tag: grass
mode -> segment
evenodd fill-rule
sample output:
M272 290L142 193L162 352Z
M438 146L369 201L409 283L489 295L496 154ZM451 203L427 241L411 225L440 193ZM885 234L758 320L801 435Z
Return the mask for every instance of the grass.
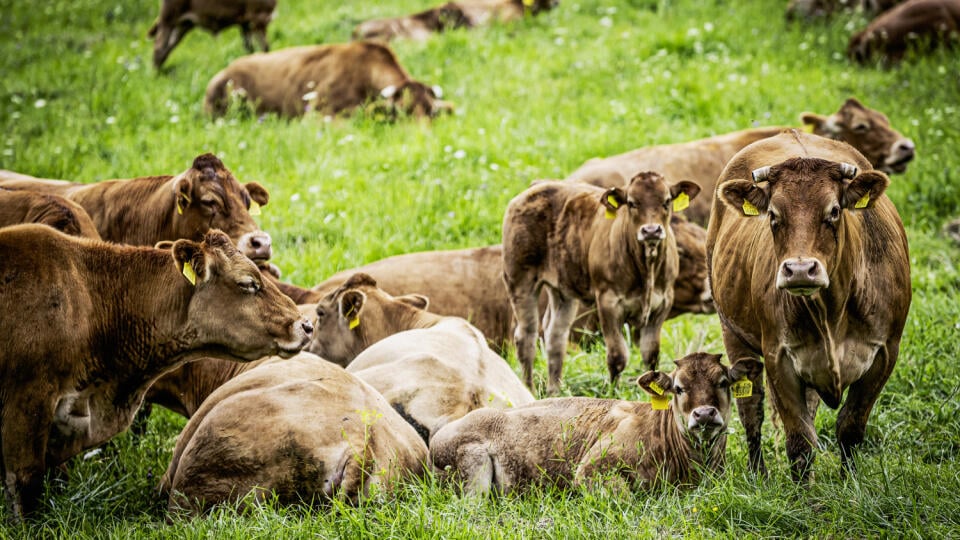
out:
M260 224L274 236L275 260L290 282L308 286L335 272L401 252L481 246L499 242L502 208L533 179L565 176L585 160L651 144L683 141L757 125L793 125L802 110L831 114L850 94L888 114L893 125L916 142L919 155L906 174L894 177L889 192L904 219L910 240L914 297L898 364L872 415L856 475L842 476L833 431L836 412L822 408L816 424L821 440L814 485L802 490L790 482L782 442L768 425L764 442L772 477L761 482L747 473L745 447L739 432L730 439L727 473L691 491L616 495L600 491L542 492L490 500L461 499L430 478L358 506L313 510L269 505L245 513L222 508L201 519L169 522L155 488L183 419L155 412L144 440L121 434L98 455L69 462L69 480L49 480L44 511L25 527L1 526L0 537L143 538L460 537L619 537L868 536L947 537L960 535L960 366L960 252L938 232L943 222L959 213L960 193L960 59L943 51L890 70L852 67L843 56L848 35L865 22L856 12L809 24L785 24L780 3L767 0L564 0L558 9L535 19L469 32L453 32L422 43L396 43L395 50L413 77L442 86L458 113L425 126L411 121L382 125L366 119L252 119L236 113L214 123L202 115L202 94L211 75L244 52L236 28L215 37L194 30L172 54L162 75L150 66L151 43L143 37L157 12L157 1L56 0L40 3L0 1L0 167L40 176L88 181L180 172L201 152L214 151L242 181L258 180L272 192ZM432 4L425 0L344 3L284 1L268 34L273 47L344 41L355 24L364 18L411 12ZM685 316L668 322L663 331L664 357L675 358L695 349L723 351L716 316ZM566 391L573 395L608 395L602 347L570 355L565 371ZM634 400L641 392L623 383L614 395ZM640 374L637 350L623 381Z

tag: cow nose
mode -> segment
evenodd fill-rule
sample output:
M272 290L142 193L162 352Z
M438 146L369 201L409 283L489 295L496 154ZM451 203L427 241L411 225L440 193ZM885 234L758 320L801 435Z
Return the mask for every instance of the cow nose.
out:
M301 327L306 336L311 336L314 330L314 326L310 321L306 319L301 319Z
M691 416L691 427L698 426L709 426L723 423L717 408L712 406L701 406L693 409Z
M913 158L915 153L915 143L910 139L903 139L896 142L892 151L893 155L896 156L898 161L907 161Z
M819 289L829 286L829 279L822 264L815 258L795 258L783 261L780 266L780 270L777 277L777 287L793 294L807 296Z
M252 260L257 261L264 261L269 260L272 256L272 240L269 234L263 231L254 231L243 236L238 244L238 249L246 256Z
M639 235L641 240L646 242L653 241L659 241L665 236L663 227L659 224L647 224L640 227Z

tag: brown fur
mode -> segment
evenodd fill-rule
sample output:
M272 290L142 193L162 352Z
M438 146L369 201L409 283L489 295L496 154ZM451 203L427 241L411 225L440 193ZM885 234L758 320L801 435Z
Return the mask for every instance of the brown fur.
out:
M832 408L840 407L844 390L848 390L837 419L837 437L846 465L853 447L862 441L868 416L897 359L900 339L911 300L909 257L906 236L895 207L883 193L890 179L870 167L869 161L849 145L794 131L755 143L736 155L722 173L708 233L707 254L713 291L728 356L732 359L764 357L773 406L783 423L793 478L807 479L817 441L814 420L819 399ZM757 392L754 397L737 404L747 437L752 469L764 470L759 433L763 417L763 392ZM771 165L768 180L756 183L750 179L752 170ZM844 178L839 162L855 165L859 172L854 178ZM750 201L761 215L746 216L742 201ZM813 265L804 272L793 272L788 265L800 262ZM868 192L871 196L865 208L854 207ZM761 389L762 379L758 375L753 387Z
M852 36L848 45L847 54L850 59L861 64L865 64L879 57L886 65L900 62L911 47L922 48L926 51L942 45L955 45L960 39L960 0L909 0L904 3L878 16L870 22L866 28Z
M0 429L7 498L15 518L29 512L38 505L44 471L85 449L100 444L128 426L151 381L181 363L202 356L245 361L280 352L291 354L306 344L312 328L291 302L269 283L262 282L254 265L234 248L225 234L211 230L200 244L185 239L175 243L172 251L118 245L67 236L44 225L19 225L0 230L0 307L5 315L0 321L0 333L8 344L0 350L2 410ZM195 287L180 272L188 261L196 273ZM37 330L54 327L53 333Z
M0 188L0 227L23 223L36 223L50 226L69 235L96 239L100 239L100 235L90 217L82 207L68 199L55 195L23 190L12 190Z
M810 19L830 16L837 12L848 10L859 10L866 13L877 14L893 7L904 0L790 0L786 9L786 16L787 20L800 19Z
M703 225L707 224L718 175L736 152L753 142L777 135L787 127L764 127L744 130L684 143L650 146L606 158L589 160L566 179L606 187L621 186L638 171L645 170L657 171L666 177L690 179L700 185L703 193L685 213L690 220ZM867 108L854 98L850 98L831 117L809 113L801 114L802 122L811 127L815 134L846 142L854 146L870 160L874 167L889 172L903 172L914 155L914 144L891 127L887 118L880 112Z

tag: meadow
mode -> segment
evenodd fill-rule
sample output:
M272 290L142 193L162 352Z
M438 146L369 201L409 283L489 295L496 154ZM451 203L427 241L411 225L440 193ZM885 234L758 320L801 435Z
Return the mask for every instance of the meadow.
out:
M195 30L175 49L161 74L151 66L152 43L144 36L159 9L157 0L51 0L37 3L0 0L0 167L42 177L89 181L182 172L201 152L215 152L242 182L259 180L272 196L258 222L274 237L274 260L289 282L309 287L337 271L404 252L481 246L498 243L505 203L535 179L564 177L586 160L652 144L680 142L759 125L796 125L801 111L832 114L849 95L889 115L892 125L916 143L918 155L905 174L893 176L888 193L900 211L910 240L913 300L898 364L873 411L854 475L842 476L834 436L835 411L822 406L816 422L820 444L812 486L791 483L781 437L767 424L764 445L771 475L763 480L748 473L741 425L734 419L726 473L692 490L631 493L541 490L515 497L464 499L429 477L353 507L293 508L269 504L246 511L219 509L200 519L169 521L156 488L184 419L156 410L142 439L123 433L96 454L68 462L69 478L48 480L42 512L25 526L0 525L0 538L327 538L559 538L770 537L957 537L960 526L960 252L939 230L960 208L960 55L942 51L888 70L852 66L843 55L849 34L866 23L863 14L849 13L810 23L786 23L783 0L564 0L554 11L517 23L439 35L424 43L397 42L393 49L414 78L441 86L457 112L428 124L408 120L389 124L362 117L329 120L315 115L291 121L234 112L214 122L202 114L202 98L208 79L244 51L236 28L215 37ZM347 41L354 25L366 18L412 13L439 1L351 2L282 0L268 34L272 47ZM609 389L602 346L571 351L565 370L565 394L645 399L632 383L642 370L637 348L618 388ZM661 366L693 350L723 351L716 315L686 315L666 322ZM546 366L538 361L537 374L545 383Z

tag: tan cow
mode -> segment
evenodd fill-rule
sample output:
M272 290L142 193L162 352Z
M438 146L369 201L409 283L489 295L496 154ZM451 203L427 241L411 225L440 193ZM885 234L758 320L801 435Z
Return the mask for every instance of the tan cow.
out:
M445 317L424 311L427 299L418 295L394 297L381 290L370 276L358 272L317 304L316 337L310 347L311 351L338 364L346 365L347 370L379 390L390 403L426 440L442 426L476 408L486 406L502 408L529 403L534 399L504 360L489 348L483 335L465 320L457 317Z
M0 229L0 275L5 285L0 290L0 332L6 345L0 348L0 370L3 374L0 433L7 499L15 519L37 508L44 472L85 449L100 444L128 426L150 383L164 372L188 360L211 356L246 362L270 354L292 355L307 343L313 328L291 301L262 279L255 266L235 249L226 234L211 230L200 244L185 239L175 242L172 252L143 247L124 246L68 236L49 227L31 224Z
M460 482L464 491L474 494L490 492L509 493L533 485L545 485L563 488L588 483L600 475L614 475L630 486L648 488L664 484L696 485L704 473L721 472L724 465L727 430L731 407L731 383L762 371L762 364L749 358L729 368L721 364L719 355L696 353L676 361L676 370L669 375L651 371L641 376L637 382L656 404L584 397L552 398L508 410L478 409L441 429L430 442L430 460L444 478Z
M101 239L90 217L83 208L68 199L55 195L24 190L12 190L0 188L0 227L24 223L37 223L50 226L69 235L97 239Z
M699 184L705 194L692 203L686 214L690 220L703 225L707 223L718 176L734 154L749 144L779 134L787 127L763 127L739 131L684 143L650 146L602 159L591 159L571 174L566 180L588 183L602 187L623 186L633 175L642 170L656 171L668 178L681 178L690 179ZM804 112L800 118L806 128L816 134L851 144L867 157L874 167L889 173L893 172L902 173L914 156L915 144L892 128L886 116L861 104L857 99L849 98L835 114L827 116Z
M900 62L909 49L914 48L922 52L928 51L942 45L956 45L960 40L960 0L909 0L879 15L869 23L867 27L851 37L846 53L850 59L861 64L865 64L878 58L886 64L894 64Z
M234 61L213 77L207 87L204 107L208 114L219 117L226 113L231 98L236 97L250 102L257 114L272 113L288 117L299 117L310 110L326 115L348 114L379 99L389 116L401 113L418 117L432 117L452 110L452 105L439 99L441 92L439 87L426 85L413 79L400 64L392 50L385 45L369 42L352 43L293 47L269 53L248 55Z
M154 38L153 62L157 70L161 67L170 53L193 27L198 26L207 30L215 35L234 24L240 26L245 48L249 53L254 51L251 38L255 38L263 51L269 50L266 34L266 29L273 17L276 6L276 0L162 0L160 14L148 32L148 37Z
M661 326L671 310L674 284L679 269L675 238L669 225L673 208L682 209L701 189L693 182L683 181L670 185L658 173L644 172L635 176L627 186L603 189L583 184L563 182L545 182L534 185L509 202L503 222L503 262L504 278L517 321L515 336L518 358L523 368L524 382L533 387L532 367L536 351L539 316L537 305L541 288L545 286L549 296L549 325L544 331L548 361L548 393L558 393L569 331L580 301L595 303L607 351L607 363L612 384L627 365L628 351L622 332L623 322L634 321L639 328L641 349L645 365L652 371L658 364Z
M708 233L707 254L713 291L729 359L764 358L773 407L783 423L792 475L797 480L809 478L817 440L814 420L819 399L833 409L842 405L837 417L836 433L844 464L851 467L851 451L862 441L870 412L897 359L900 341L911 299L910 268L907 241L898 213L884 193L890 181L885 174L871 169L869 161L851 146L794 130L750 145L735 156L721 175ZM739 400L738 407L747 438L751 468L764 471L760 442L764 393L758 390L752 398ZM762 390L762 377L753 379L753 388Z
M404 17L376 19L366 21L358 25L353 32L353 39L364 39L386 41L398 38L402 39L425 40L435 33L461 28L472 28L487 25L494 21L504 22L523 18L527 14L534 15L542 11L550 10L558 4L558 0L462 0L454 2L450 2Z
M209 229L216 228L228 234L244 255L258 263L265 263L272 255L271 237L260 229L250 215L259 213L259 207L267 204L269 197L268 191L255 181L241 185L217 157L211 154L203 154L195 158L191 167L179 175L142 177L126 180L110 180L87 184L38 178L9 171L0 171L0 187L31 190L61 195L81 205L91 217L104 240L127 244L152 246L159 242L181 239L201 240Z

